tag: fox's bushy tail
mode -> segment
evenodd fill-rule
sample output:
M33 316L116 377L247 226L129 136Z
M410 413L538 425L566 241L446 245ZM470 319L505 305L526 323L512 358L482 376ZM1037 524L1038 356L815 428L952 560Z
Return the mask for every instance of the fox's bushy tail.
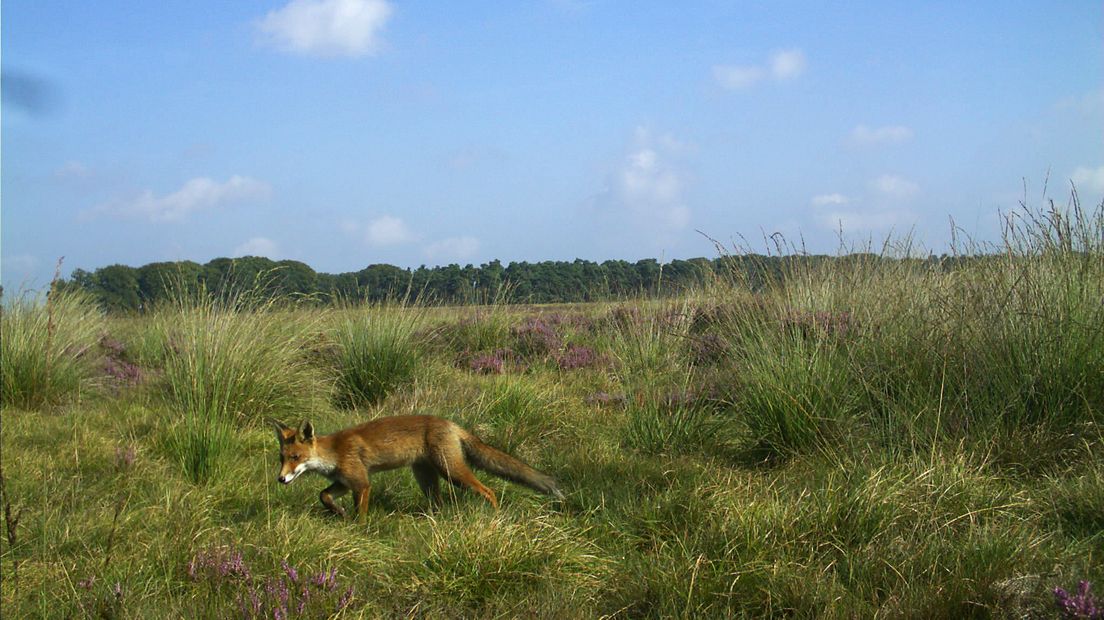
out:
M465 457L471 465L501 478L527 486L532 489L562 500L564 495L553 478L510 455L486 444L470 433L465 433L461 440Z

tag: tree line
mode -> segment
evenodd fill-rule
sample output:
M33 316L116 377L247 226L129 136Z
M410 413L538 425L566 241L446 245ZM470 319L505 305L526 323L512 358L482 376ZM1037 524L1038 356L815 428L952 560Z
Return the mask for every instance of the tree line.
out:
M115 264L90 271L75 269L69 278L58 283L61 288L82 290L92 295L109 312L140 312L185 294L200 291L209 295L229 295L234 291L259 290L284 298L315 304L373 302L415 298L443 304L486 303L548 303L602 301L646 296L651 297L674 295L702 286L717 274L737 275L753 289L786 272L796 261L809 264L821 261L890 260L867 254L842 256L767 256L750 254L660 262L653 258L636 261L608 260L600 263L586 260L501 263L498 259L477 266L453 264L412 269L385 264L372 264L359 271L334 274L317 272L305 263L290 260L274 261L264 257L218 258L204 264L189 261L157 262L138 267Z

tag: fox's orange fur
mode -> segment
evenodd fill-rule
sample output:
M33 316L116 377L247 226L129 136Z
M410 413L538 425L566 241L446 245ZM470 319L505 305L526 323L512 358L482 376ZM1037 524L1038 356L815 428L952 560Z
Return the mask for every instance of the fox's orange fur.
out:
M366 515L370 488L369 474L410 465L421 489L435 506L441 502L439 483L440 476L458 486L465 486L480 494L497 509L498 503L494 492L475 477L469 465L558 498L564 497L554 480L519 460L482 442L473 434L450 421L432 416L419 415L381 418L327 435L316 435L310 421L295 429L273 420L280 446L281 469L277 480L287 485L303 473L316 472L329 479L332 483L319 494L322 504L340 516L346 513L333 500L352 490L358 516Z

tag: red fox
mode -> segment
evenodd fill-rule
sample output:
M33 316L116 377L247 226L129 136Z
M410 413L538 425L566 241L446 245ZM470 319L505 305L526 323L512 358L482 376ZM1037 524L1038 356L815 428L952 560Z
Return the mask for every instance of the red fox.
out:
M420 488L435 507L440 504L439 478L443 477L458 487L466 486L482 496L497 510L498 504L495 493L476 479L468 464L559 499L564 497L554 479L517 459L482 442L475 435L452 422L438 417L420 415L385 417L327 435L316 435L312 424L306 420L298 430L272 419L280 446L281 467L278 481L287 485L305 472L315 472L329 479L332 483L320 493L320 501L327 508L342 517L346 512L333 500L349 491L353 491L358 517L366 516L370 488L369 473L410 465Z

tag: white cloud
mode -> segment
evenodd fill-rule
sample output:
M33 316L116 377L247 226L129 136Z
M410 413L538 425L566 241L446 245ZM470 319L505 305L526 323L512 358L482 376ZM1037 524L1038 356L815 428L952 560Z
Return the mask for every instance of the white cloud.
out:
M778 80L783 80L792 79L802 74L806 68L807 62L804 53L799 49L795 49L784 50L774 53L770 59L770 67L772 76Z
M367 226L366 239L371 245L394 245L413 241L415 237L402 220L396 217L385 215L371 221Z
M887 126L872 128L865 125L858 125L851 131L851 140L854 144L866 146L896 144L905 142L913 138L914 133L911 128L904 126Z
M206 177L202 177L189 180L177 191L164 196L156 196L153 192L148 190L136 198L128 201L108 204L93 209L91 213L108 213L121 216L142 217L155 221L177 221L185 219L191 212L239 203L249 202L267 199L271 193L270 187L265 183L246 177L235 175L222 184Z
M657 152L650 148L643 148L628 155L626 163L620 172L620 188L626 200L631 204L664 204L678 201L682 183L674 172L661 166Z
M462 236L443 239L424 246L423 251L427 258L431 260L462 260L470 258L476 254L481 246L477 238L469 236Z
M765 72L761 67L755 66L739 66L717 65L713 67L713 75L716 82L723 88L730 90L738 90L750 87L759 82L764 77Z
M804 73L807 63L806 57L800 49L794 48L776 52L770 56L765 65L715 65L712 69L714 79L718 85L727 90L739 90L748 88L757 84L767 77L771 77L776 81L781 81L793 79Z
M845 196L838 193L815 195L811 200L812 205L819 207L829 205L840 205L847 204L850 200Z
M883 198L898 201L906 200L915 196L919 191L919 186L915 183L898 175L885 174L873 180L869 184L870 191Z
M626 156L618 170L611 176L607 188L601 197L601 202L609 204L635 220L646 223L656 223L665 228L683 229L688 225L691 212L683 200L684 178L668 161L672 155L686 148L683 143L668 135L655 138L647 128L638 128L635 133L635 145Z
M847 234L870 232L887 232L893 229L899 230L913 226L917 220L915 213L908 208L909 201L919 193L919 187L916 183L898 175L885 174L870 181L865 195L856 200L838 193L824 194L813 197L811 203L814 208L812 218L826 229Z
M251 256L274 258L279 252L278 245L273 240L263 237L253 237L236 247L233 251L232 257Z
M380 33L393 13L391 5L385 0L292 0L285 7L270 12L258 22L257 28L273 44L286 51L324 57L358 57L375 53L380 48Z
M1094 169L1082 166L1075 169L1070 175L1070 179L1078 190L1082 192L1088 191L1098 194L1104 193L1104 165Z

